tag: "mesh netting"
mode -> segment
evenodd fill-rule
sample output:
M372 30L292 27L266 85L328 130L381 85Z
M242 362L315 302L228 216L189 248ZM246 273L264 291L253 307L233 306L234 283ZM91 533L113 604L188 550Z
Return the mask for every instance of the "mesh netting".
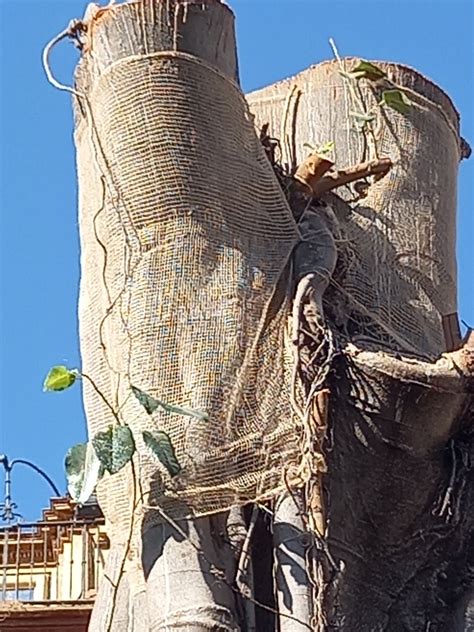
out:
M89 90L90 113L77 121L76 136L80 190L80 223L82 254L82 272L79 310L83 371L93 377L100 390L133 429L139 454L136 465L143 491L152 491L146 502L171 511L162 495L165 471L143 445L141 431L163 430L169 435L184 470L180 487L172 493L182 500L181 513L205 514L269 494L282 484L283 467L298 454L296 423L290 404L290 377L285 356L285 339L290 308L284 276L298 233L290 210L258 140L243 97L237 86L213 69L186 54L164 53L125 59L108 68ZM126 539L126 525L130 515L131 484L128 468L99 484L99 500L109 521ZM208 421L158 411L150 417L130 393L130 384L167 403L206 412ZM83 394L91 437L115 421L108 408L88 383Z
M412 69L396 64L376 62L395 83L402 86L412 103L405 114L379 107L373 84L363 80L355 99L341 73L337 62L328 62L314 66L294 77L250 94L247 99L258 126L269 122L269 133L281 139L282 147L294 146L296 162L300 164L308 153L307 143L317 147L334 140L336 168L350 167L370 158L371 145L375 145L378 157L388 156L395 164L389 174L368 189L368 196L345 208L345 215L341 218L351 254L341 291L347 299L346 316L355 341L365 344L385 345L390 349L432 358L446 350L441 317L456 311L455 225L457 166L460 156L457 115L450 100L439 88ZM356 131L354 114L361 110L361 102L367 112L375 113L373 137ZM348 201L354 198L354 191L341 188L336 192ZM289 98L299 90L299 98ZM283 154L283 160L288 159L288 151Z

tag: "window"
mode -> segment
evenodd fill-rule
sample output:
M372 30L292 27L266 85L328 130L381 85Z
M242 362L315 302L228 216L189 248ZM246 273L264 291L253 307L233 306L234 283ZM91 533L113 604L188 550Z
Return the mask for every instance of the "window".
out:
M21 586L18 589L11 586L7 586L5 590L0 589L0 601L32 601L34 597L34 587L32 586L27 587Z

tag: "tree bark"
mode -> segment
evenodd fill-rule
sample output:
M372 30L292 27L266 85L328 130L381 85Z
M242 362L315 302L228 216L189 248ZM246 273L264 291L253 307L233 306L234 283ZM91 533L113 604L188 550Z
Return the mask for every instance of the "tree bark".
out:
M309 540L305 531L302 515L302 507L296 506L296 499L285 493L276 503L273 525L273 544L275 551L275 583L279 616L279 632L303 632L308 629L306 624L312 620L312 589L307 567Z
M472 431L466 410L473 387L472 361L473 349L452 356L452 363L443 359L433 366L403 362L392 357L350 350L339 359L333 378L329 431L327 492L328 516L327 542L332 556L339 566L328 582L325 605L329 629L394 630L457 630L457 603L472 583L473 553L472 549L473 513L472 473L469 466L473 453Z

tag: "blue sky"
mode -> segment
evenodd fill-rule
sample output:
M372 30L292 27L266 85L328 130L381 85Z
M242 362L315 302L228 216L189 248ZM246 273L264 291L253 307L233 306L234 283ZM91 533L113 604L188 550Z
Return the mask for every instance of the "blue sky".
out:
M0 452L34 461L43 468L64 488L63 457L69 447L85 438L85 424L79 387L60 394L43 394L42 381L49 367L57 363L79 366L76 313L79 273L79 252L76 202L75 158L72 137L71 103L68 95L55 91L46 81L39 61L43 45L72 19L83 15L87 3L82 0L0 0L0 74L1 88L0 203L1 277ZM378 0L373 2L298 0L228 0L236 13L242 85L246 92L291 75L314 63L332 57L327 38L334 37L342 54L407 63L438 83L452 98L462 117L462 135L474 145L473 88L473 39L474 3L470 0ZM460 165L458 223L459 307L460 318L474 325L474 303L472 238L474 234L473 183L474 157ZM37 475L18 466L14 472L13 495L26 519L36 519L48 500L49 490ZM64 82L70 84L77 51L65 42L51 56L55 73Z

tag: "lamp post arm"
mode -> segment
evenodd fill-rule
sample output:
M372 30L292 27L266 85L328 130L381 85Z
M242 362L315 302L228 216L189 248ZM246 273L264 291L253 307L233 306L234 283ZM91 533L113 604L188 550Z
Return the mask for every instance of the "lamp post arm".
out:
M33 463L23 459L14 459L9 466L10 472L15 464L22 464L27 466L31 468L43 477L49 484L57 497L62 496L55 484L49 476L40 468Z

